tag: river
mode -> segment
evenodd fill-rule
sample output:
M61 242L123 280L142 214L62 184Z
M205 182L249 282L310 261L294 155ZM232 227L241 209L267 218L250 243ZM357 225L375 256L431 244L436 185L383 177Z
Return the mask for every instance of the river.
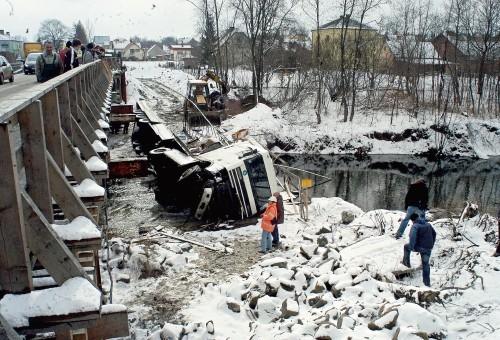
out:
M420 157L404 155L373 155L360 161L353 156L339 155L333 156L323 155L313 156L288 154L279 157L292 167L313 172L319 175L329 177L330 182L323 177L300 173L300 177L312 177L314 185L309 191L310 197L339 197L358 206L365 211L377 209L404 210L404 200L409 185L417 178L425 179L429 188L429 209L437 208L457 214L461 211L466 201L478 204L480 213L488 213L496 215L500 207L500 157L486 159L455 158L437 162L432 162Z

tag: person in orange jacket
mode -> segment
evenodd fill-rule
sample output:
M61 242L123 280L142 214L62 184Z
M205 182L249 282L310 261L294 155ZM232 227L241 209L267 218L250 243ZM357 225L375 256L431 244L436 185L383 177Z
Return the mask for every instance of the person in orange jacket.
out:
M265 254L267 249L272 253L272 238L271 234L273 231L276 223L277 215L277 208L276 204L277 200L275 196L271 196L268 200L268 205L265 212L261 216L262 220L261 221L262 234L261 245L261 253Z

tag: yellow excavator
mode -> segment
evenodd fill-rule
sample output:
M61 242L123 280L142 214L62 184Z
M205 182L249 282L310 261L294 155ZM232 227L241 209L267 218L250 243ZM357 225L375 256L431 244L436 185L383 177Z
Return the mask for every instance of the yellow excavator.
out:
M210 121L211 123L220 124L220 121L226 117L224 96L228 93L230 88L220 78L217 74L212 71L207 71L206 74L198 79L193 79L188 81L184 105L184 109L185 121L190 124L195 123L203 125L206 120ZM214 89L209 86L209 79L213 80L218 85L218 89Z

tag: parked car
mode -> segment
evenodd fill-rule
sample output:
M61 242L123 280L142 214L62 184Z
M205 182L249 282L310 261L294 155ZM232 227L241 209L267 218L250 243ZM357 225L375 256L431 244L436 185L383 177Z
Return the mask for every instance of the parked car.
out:
M5 79L9 79L10 83L14 81L14 72L12 67L5 57L0 55L0 85L4 83Z
M29 53L27 57L24 64L24 73L27 74L34 74L35 72L36 65L36 61L39 55L43 54L41 53Z

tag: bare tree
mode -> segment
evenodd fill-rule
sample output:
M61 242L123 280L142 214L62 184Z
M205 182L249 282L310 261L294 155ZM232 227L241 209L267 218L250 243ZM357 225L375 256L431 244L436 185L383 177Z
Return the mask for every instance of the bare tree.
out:
M489 59L494 60L493 52L500 41L500 2L497 0L471 0L469 7L470 12L465 19L464 26L470 39L471 46L476 51L479 56L477 94L478 94L477 107L477 111L479 114L484 90L485 76L487 72L487 62Z
M60 49L61 45L71 34L71 30L60 21L56 19L46 19L40 23L40 28L38 32L38 37L40 41L51 40L53 41L55 49L58 50Z
M298 4L298 0L264 0L260 1L250 0L237 0L234 5L237 12L241 17L248 37L250 41L251 50L252 86L253 95L257 101L262 92L264 80L265 65L267 61L266 56L277 40L280 32L286 24L293 9Z

